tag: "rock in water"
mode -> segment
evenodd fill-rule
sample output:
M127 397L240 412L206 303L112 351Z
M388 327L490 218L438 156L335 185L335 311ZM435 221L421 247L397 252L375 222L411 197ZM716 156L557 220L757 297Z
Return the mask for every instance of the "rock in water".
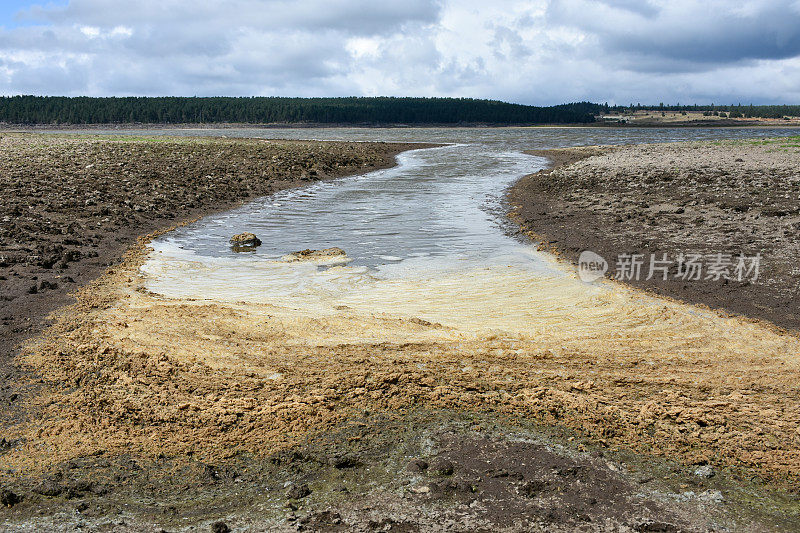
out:
M281 258L285 261L290 262L302 261L315 262L324 262L346 260L347 258L345 251L343 249L336 247L320 250L314 250L308 249L291 253Z
M233 236L230 241L234 251L251 251L262 244L261 240L254 234L249 232L245 232Z

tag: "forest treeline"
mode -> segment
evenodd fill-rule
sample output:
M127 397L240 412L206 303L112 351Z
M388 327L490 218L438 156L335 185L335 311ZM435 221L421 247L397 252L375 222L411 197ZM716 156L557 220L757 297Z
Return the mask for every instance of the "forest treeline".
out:
M53 124L57 125L142 123L151 124L219 123L280 124L350 124L359 125L402 124L416 125L429 124L455 125L462 124L517 125L591 123L601 114L646 110L666 112L703 112L710 115L723 113L732 118L780 118L786 116L800 116L800 105L644 105L616 106L583 102L544 107L515 104L491 100L455 98L366 97L324 98L250 97L85 97L9 96L0 98L0 123L19 124Z
M602 105L584 102L545 107L530 106L489 100L458 98L353 97L343 98L224 97L79 97L12 96L0 98L0 122L17 124L93 124L139 123L168 124L195 123L240 123L263 124L303 123L314 124L482 124L505 125L591 123L601 111Z

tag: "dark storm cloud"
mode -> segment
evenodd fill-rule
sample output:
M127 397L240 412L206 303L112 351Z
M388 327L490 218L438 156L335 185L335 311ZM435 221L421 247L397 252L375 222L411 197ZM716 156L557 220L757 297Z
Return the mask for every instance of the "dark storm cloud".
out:
M635 70L637 64L647 71L659 70L655 61L664 61L664 71L671 72L682 70L690 71L751 60L778 60L800 56L800 7L797 1L787 0L752 2L691 2L683 0L664 2L659 7L648 3L647 11L633 7L633 2L618 0L595 1L577 0L552 1L548 10L548 22L584 31L597 45L601 53L613 55L616 60Z

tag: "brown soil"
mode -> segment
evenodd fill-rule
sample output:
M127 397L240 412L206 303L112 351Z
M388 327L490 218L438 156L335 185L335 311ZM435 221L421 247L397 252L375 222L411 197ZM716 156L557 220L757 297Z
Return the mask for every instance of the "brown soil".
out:
M147 253L143 241L118 265L80 293L77 305L60 316L45 338L24 353L23 363L43 380L41 396L30 405L37 417L5 429L10 443L3 457L5 485L25 498L13 511L20 519L39 509L62 509L76 504L98 505L97 516L114 515L127 498L174 502L176 490L183 499L174 519L206 519L209 513L264 525L251 508L230 501L239 485L206 487L196 476L236 480L233 472L258 466L294 449L303 456L314 439L330 440L332 449L324 464L361 466L355 488L376 499L334 498L316 461L304 471L321 504L308 511L332 510L368 531L370 522L429 530L447 516L463 531L497 527L519 517L567 530L577 527L574 516L589 516L594 524L632 525L665 521L667 530L709 528L705 517L719 515L724 522L751 511L752 494L740 486L752 476L764 476L785 487L796 483L797 464L797 339L736 319L694 319L682 309L646 305L646 315L628 306L641 296L623 296L623 307L602 296L611 314L626 317L619 324L603 320L582 339L556 315L561 331L529 338L497 333L466 338L442 325L415 318L364 315L346 311L327 319L266 305L164 299L143 290L138 268ZM489 421L507 416L572 430L578 443L678 458L684 481L664 498L637 492L630 476L611 484L611 472L629 467L576 464L566 451L544 456L539 448L518 449L501 427L496 436L514 465L539 460L540 475L523 468L522 477L482 483L485 506L452 506L464 484L427 485L388 476L379 481L385 492L370 492L376 463L386 459L370 444L360 447L367 434L396 443L388 419L438 432L449 424L407 419L411 410L486 413ZM508 464L492 458L493 443L462 433L424 456L444 454L472 477L481 468L507 468ZM763 486L754 499L768 510L768 522L791 520L799 511L788 495L765 501ZM720 496L708 485L697 485L693 470L709 463L735 485ZM264 497L283 500L284 490L268 470L257 480L272 487ZM527 504L522 479L552 487ZM429 521L414 510L430 491L435 495ZM585 480L556 474L559 468L588 467ZM394 479L416 496L396 501ZM642 470L661 484L665 478L653 474L655 458ZM190 505L202 497L211 500L205 511ZM342 341L340 331L358 332L358 340ZM722 332L738 331L736 342L725 342ZM292 525L291 515L275 519L280 527ZM610 488L598 499L593 482ZM360 434L336 433L354 423ZM361 411L379 418L357 423ZM578 302L570 319L581 324ZM377 330L387 341L369 341ZM602 502L597 510L590 509L592 498Z
M798 195L800 164L800 142L795 138L762 141L745 141L616 147L598 147L532 152L552 159L555 167L524 178L510 191L510 203L515 207L512 216L542 245L574 263L583 250L595 251L609 261L609 278L615 274L614 265L619 254L643 254L647 263L651 254L675 259L679 253L698 253L707 257L718 253L750 256L761 253L761 273L755 282L712 280L687 281L675 278L677 265L672 264L669 279L629 280L629 284L659 294L767 321L792 330L800 327L800 273L797 262L800 252L800 243L796 237L800 222Z
M164 298L147 292L139 268L149 253L144 237L122 259L79 293L76 304L59 312L52 327L18 357L39 393L24 400L34 416L3 425L0 482L5 509L1 524L6 528L129 530L211 528L218 520L240 530L473 531L489 530L696 531L747 528L758 530L790 529L800 515L795 493L800 456L798 439L797 337L739 319L698 316L691 307L649 299L620 287L590 295L567 280L518 281L539 296L534 299L518 290L513 272L488 289L486 278L468 272L456 281L479 299L461 302L453 284L424 283L421 298L475 309L481 298L503 297L502 305L533 307L535 332L482 330L472 318L462 323L427 320L409 314L416 292L404 285L394 314L364 310L351 301L331 315L269 305ZM767 478L777 490L751 481ZM518 300L498 291L506 287Z
M330 429L310 435L294 446L275 452L240 454L215 462L168 456L150 458L129 454L80 458L59 465L30 487L14 486L25 497L6 511L0 524L49 531L72 531L78 528L102 531L211 531L220 521L234 531L511 531L712 531L736 529L738 524L751 524L751 531L791 530L792 516L777 517L793 504L785 499L776 510L773 501L753 498L754 485L742 487L725 472L706 469L700 473L672 462L645 463L590 445L578 437L498 417L447 410L416 409L384 414L358 410ZM751 523L752 517L761 514L761 522ZM763 522L763 514L776 515ZM751 508L742 507L743 498Z

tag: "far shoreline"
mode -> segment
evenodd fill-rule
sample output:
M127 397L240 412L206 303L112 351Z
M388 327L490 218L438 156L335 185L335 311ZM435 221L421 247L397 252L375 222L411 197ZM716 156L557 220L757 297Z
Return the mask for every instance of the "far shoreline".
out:
M93 131L107 131L112 130L125 131L148 130L158 131L175 130L277 129L365 129L425 129L430 128L453 129L557 129L561 128L578 129L685 129L800 129L800 124L770 123L758 121L718 120L716 121L696 121L642 124L627 124L600 122L588 123L512 124L466 123L462 124L436 123L404 124L400 123L378 124L324 123L180 123L171 124L159 123L135 123L113 124L96 123L90 124L18 124L0 123L0 133L26 132Z

